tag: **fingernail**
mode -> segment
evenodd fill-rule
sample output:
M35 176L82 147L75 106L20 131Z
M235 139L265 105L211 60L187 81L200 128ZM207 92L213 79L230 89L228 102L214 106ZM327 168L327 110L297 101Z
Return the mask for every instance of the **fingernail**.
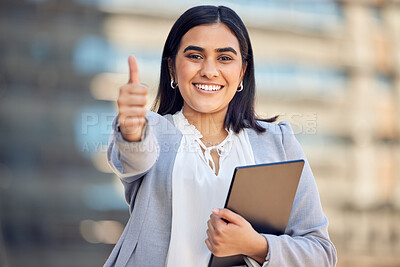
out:
M213 208L212 211L216 213L220 212L219 211L219 209L217 208Z

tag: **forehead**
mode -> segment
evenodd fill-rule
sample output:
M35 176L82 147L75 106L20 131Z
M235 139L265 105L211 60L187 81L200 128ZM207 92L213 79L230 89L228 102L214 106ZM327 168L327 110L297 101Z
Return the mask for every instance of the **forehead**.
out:
M215 23L213 24L209 24L201 25L191 28L182 38L179 50L183 49L189 45L195 45L201 47L205 49L211 49L227 47L231 47L240 52L238 39L226 25L222 23Z

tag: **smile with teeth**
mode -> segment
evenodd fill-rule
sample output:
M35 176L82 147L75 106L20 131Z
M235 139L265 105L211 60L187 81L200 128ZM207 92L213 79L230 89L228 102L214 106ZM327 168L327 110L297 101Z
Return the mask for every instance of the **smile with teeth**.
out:
M220 90L223 86L219 85L214 85L198 84L194 84L196 87L202 90L209 91L216 91Z

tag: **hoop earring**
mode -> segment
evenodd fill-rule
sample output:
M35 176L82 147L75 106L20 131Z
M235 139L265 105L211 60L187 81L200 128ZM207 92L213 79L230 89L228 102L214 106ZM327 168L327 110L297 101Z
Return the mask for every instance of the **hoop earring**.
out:
M241 92L242 91L244 87L243 86L243 82L240 82L239 86L237 90L237 92Z
M178 83L176 83L175 87L174 85L174 81L172 78L171 81L170 85L172 89L176 89L178 87Z

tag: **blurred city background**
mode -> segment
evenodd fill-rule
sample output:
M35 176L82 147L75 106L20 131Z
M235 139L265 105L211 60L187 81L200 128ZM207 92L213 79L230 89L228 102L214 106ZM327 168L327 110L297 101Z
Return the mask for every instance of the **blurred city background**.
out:
M370 0L339 1L317 0L237 0L233 1L133 0L72 0L68 1L32 0L0 0L0 266L43 266L102 266L123 229L129 215L128 206L124 203L122 187L106 163L105 154L112 120L116 113L115 101L119 87L128 80L127 58L131 53L137 56L141 80L150 86L150 104L156 91L163 43L173 23L183 11L196 4L223 4L235 9L247 25L254 48L257 88L257 113L264 117L280 114L280 120L290 120L310 162L318 185L324 210L330 221L330 233L339 255L339 266L400 266L400 1Z

